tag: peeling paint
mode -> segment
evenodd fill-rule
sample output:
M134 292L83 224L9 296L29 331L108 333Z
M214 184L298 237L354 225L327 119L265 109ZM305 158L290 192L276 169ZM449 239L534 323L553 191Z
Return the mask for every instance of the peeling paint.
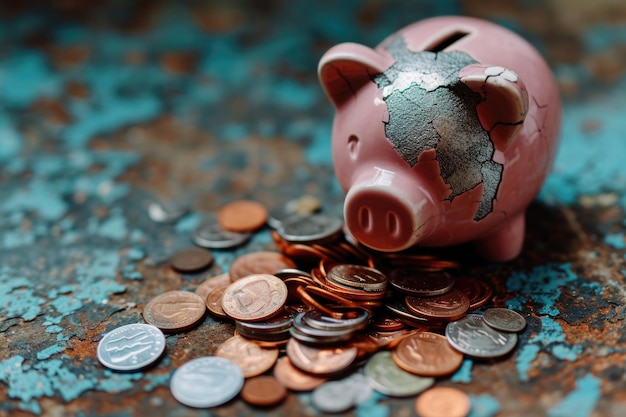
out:
M547 411L547 417L587 417L591 416L597 404L601 397L601 380L590 374L576 380L576 388L568 394L561 402Z

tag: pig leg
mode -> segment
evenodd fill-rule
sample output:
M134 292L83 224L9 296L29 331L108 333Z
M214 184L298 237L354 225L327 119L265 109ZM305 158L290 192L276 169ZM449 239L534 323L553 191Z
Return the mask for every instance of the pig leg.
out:
M476 250L485 260L496 262L504 262L513 259L519 255L523 246L525 231L525 212L521 212L508 220L503 225L484 237L474 242L474 246Z

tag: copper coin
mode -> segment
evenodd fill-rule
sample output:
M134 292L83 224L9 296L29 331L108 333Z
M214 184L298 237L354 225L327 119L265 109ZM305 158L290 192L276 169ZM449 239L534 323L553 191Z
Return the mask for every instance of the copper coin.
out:
M287 391L285 387L279 383L275 377L267 375L259 376L249 379L245 382L240 394L242 399L251 405L263 407L267 407L275 405L283 401L287 396Z
M401 368L408 372L422 376L441 376L451 374L459 368L463 359L463 354L453 349L445 336L429 332L422 332L413 334L402 339L392 353L392 357L395 363Z
M382 273L376 269L360 265L350 264L341 264L333 267L328 272L327 279L332 281L333 283L354 288L358 288L367 291L384 291L387 285L387 277Z
M311 391L323 383L327 381L327 379L304 372L293 365L288 357L281 357L276 363L273 370L274 375L281 385L292 391Z
M382 315L384 316L379 315L379 316L375 318L371 324L372 330L382 332L391 332L401 330L406 326L396 318Z
M245 378L247 378L259 375L270 369L275 363L279 354L278 349L262 348L257 344L240 336L233 336L220 345L213 355L230 360L240 367L243 373Z
M226 273L213 277L207 279L195 289L195 293L201 297L206 300L209 294L215 289L219 287L223 287L228 285L231 283L229 274Z
M469 299L459 290L453 289L446 293L430 297L419 297L407 296L405 300L407 307L416 314L431 318L451 320L455 320L463 317L467 312L470 306Z
M201 297L194 293L186 291L169 291L154 298L145 305L143 312L143 317L146 322L155 326L164 331L180 331L191 327L199 322L205 314L206 310L205 302Z
M434 387L424 392L416 399L415 408L417 414L421 417L466 417L469 413L471 409L471 404L469 396L461 390L450 387Z
M184 273L191 273L206 269L213 263L213 257L210 251L197 247L188 247L176 252L170 259L170 264L176 271Z
M345 369L352 364L357 355L358 351L356 347L315 347L304 345L292 337L287 344L286 350L287 354L293 365L302 370L317 375L330 375L336 373Z
M222 297L222 307L225 313L230 317L236 320L243 321L258 321L267 319L275 315L281 311L286 301L288 292L287 287L283 281L273 275L265 274L254 274L238 280L227 287Z
M228 285L214 289L206 299L205 304L212 315L222 318L227 318L228 316L224 311L222 307L222 301L223 295Z
M459 277L461 278L456 278L454 287L464 293L470 299L470 309L475 309L483 306L490 300L493 294L493 291L490 285L484 281L479 279L468 277Z
M268 274L272 275L280 270L288 268L296 268L296 264L289 258L277 252L264 251L254 252L243 255L237 258L231 263L229 273L233 282L252 274Z
M218 221L220 226L225 230L237 232L250 232L258 229L266 223L268 215L266 208L258 202L246 200L240 200L228 204L220 208L218 212Z

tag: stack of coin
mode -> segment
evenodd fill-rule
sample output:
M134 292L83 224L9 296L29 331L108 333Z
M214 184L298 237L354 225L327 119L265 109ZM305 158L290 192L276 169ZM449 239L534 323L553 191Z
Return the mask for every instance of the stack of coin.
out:
M358 307L345 308L340 312L343 317L331 316L319 310L314 309L303 312L296 315L293 321L293 325L290 330L291 336L305 344L325 346L347 341L352 337L354 333L366 327L370 317L370 311Z

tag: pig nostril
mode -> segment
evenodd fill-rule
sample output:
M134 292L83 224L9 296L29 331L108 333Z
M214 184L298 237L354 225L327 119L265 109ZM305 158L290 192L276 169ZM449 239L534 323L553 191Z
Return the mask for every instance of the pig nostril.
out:
M350 135L347 142L348 152L349 154L352 159L356 159L358 151L359 138L355 135Z
M387 214L386 218L387 228L388 233L392 236L396 236L399 232L399 220L397 215L395 212L389 211Z
M358 215L358 220L360 229L368 233L371 227L371 212L368 206L362 206L359 208Z

